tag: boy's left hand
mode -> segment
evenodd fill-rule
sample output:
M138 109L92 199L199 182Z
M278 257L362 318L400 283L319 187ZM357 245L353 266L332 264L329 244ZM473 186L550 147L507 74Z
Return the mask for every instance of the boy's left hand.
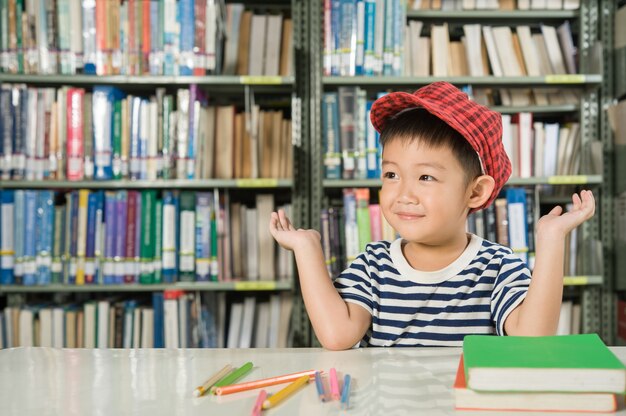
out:
M573 194L572 199L573 205L572 209L564 213L561 206L557 206L551 210L548 214L541 217L537 224L537 237L542 236L547 238L556 237L563 237L576 227L592 217L595 212L595 200L593 194L590 190L584 190L577 194Z

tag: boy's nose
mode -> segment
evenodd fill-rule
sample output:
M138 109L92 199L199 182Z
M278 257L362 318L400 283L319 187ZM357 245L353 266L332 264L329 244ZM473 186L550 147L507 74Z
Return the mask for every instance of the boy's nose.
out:
M416 204L419 202L419 198L414 188L405 182L402 182L400 189L399 198L399 202L406 203Z

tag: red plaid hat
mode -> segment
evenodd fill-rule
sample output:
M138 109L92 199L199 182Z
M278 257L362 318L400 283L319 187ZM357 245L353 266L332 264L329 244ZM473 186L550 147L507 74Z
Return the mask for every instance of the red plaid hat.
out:
M495 178L495 187L489 199L480 209L487 207L497 196L511 174L511 163L505 151L502 141L502 123L501 114L470 100L466 94L448 82L436 82L419 89L413 93L401 92L390 93L376 100L372 106L370 118L375 129L380 133L385 129L387 122L403 110L413 108L423 108L443 121L463 136L470 144L478 155L484 173Z

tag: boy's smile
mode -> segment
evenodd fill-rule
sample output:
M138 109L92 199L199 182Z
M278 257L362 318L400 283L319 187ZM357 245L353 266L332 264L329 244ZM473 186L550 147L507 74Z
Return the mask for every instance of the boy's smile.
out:
M466 183L465 172L448 147L432 147L424 145L418 140L395 139L386 144L383 151L382 172L382 188L380 194L380 203L383 214L392 227L407 241L407 249L416 254L441 254L451 250L460 254L465 247L467 240L465 228L469 199L471 192Z

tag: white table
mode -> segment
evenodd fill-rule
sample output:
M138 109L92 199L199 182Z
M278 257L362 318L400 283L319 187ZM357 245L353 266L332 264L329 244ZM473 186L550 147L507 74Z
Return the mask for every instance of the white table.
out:
M461 348L372 348L335 352L319 349L90 349L15 348L0 351L0 416L89 415L107 416L126 415L203 415L249 415L259 390L224 396L192 397L194 388L227 363L237 366L251 360L255 367L242 381L252 380L311 369L327 371L334 366L341 377L348 372L353 379L349 410L341 410L337 401L320 403L313 382L274 409L265 411L263 415L417 415L479 415L481 412L454 412L452 388ZM626 361L626 347L612 348L621 360ZM281 389L280 385L267 388L268 393ZM626 415L622 399L618 414ZM488 416L496 416L502 413L488 412Z

